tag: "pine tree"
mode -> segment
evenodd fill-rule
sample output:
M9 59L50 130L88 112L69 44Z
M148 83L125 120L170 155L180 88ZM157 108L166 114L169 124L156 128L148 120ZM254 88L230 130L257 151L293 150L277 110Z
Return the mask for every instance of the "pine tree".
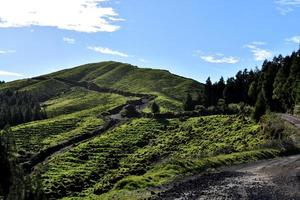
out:
M206 81L204 93L205 99L205 106L207 107L211 105L212 105L212 83L210 79L210 77L208 77L208 79Z
M263 95L262 92L260 92L257 99L255 106L255 109L253 115L253 119L258 122L260 120L261 116L263 116L265 114L266 110L266 103Z
M191 95L188 93L186 98L183 104L183 107L185 111L193 111L195 108L195 106Z

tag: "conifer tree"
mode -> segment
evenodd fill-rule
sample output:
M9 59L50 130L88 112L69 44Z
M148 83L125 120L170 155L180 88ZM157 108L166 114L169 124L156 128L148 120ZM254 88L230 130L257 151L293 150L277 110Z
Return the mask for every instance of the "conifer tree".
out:
M184 111L192 111L196 108L195 107L191 94L190 96L190 93L188 93L185 100L183 104Z

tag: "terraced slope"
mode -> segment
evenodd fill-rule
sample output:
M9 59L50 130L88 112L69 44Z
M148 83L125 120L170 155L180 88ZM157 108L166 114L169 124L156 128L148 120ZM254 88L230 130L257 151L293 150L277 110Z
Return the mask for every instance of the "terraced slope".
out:
M195 81L177 76L161 70L142 69L126 64L114 62L103 62L78 67L31 79L17 81L1 85L0 90L9 88L28 91L37 94L48 114L49 119L24 124L11 128L16 140L21 164L28 161L30 168L34 168L32 174L41 173L42 186L47 199L141 199L154 195L161 185L170 183L180 176L190 175L209 168L260 159L277 155L280 150L263 148L267 142L258 124L244 117L234 116L216 116L191 118L187 120L179 119L167 119L161 120L141 118L129 119L120 118L120 109L130 101L142 98L145 102L141 101L143 105L137 108L143 109L153 97L160 106L162 111L179 110L187 92L195 95L202 92L202 85ZM122 122L98 134L97 130L111 120L121 120ZM42 159L37 161L38 156L42 154Z
M104 62L102 63L98 63L85 65L70 69L65 70L48 75L50 77L64 78L64 79L76 81L86 81L95 83L100 86L104 87L115 88L124 91L128 91L136 93L150 93L159 96L156 100L162 107L162 111L175 110L181 110L181 104L188 92L189 92L195 95L203 91L203 85L191 79L184 78L173 74L165 70L147 69L138 68L134 66L127 64L115 62Z
M44 120L27 123L12 127L12 131L15 136L19 151L21 157L27 158L31 156L31 155L65 140L87 133L91 132L103 125L104 121L100 114L117 107L123 105L129 100L135 99L135 97L125 97L120 95L105 93L100 93L77 87L70 87L70 91L63 93L52 99L43 103L50 118Z
M112 88L135 93L143 93L154 94L158 96L156 100L161 106L161 111L168 111L181 110L182 106L182 102L188 92L195 96L198 94L203 92L203 85L196 81L175 75L165 70L139 68L128 64L109 61L111 62L105 62L89 64L73 68L60 71L32 79L27 79L1 84L0 89L16 89L29 91L35 93L41 101L46 101L50 99L58 97L61 93L68 92L71 88L69 84L58 79L62 78L70 81L79 82L85 81L94 83L102 87Z
M276 150L259 149L259 145L265 142L259 131L259 126L250 121L245 121L237 117L221 116L206 117L192 118L185 122L181 122L177 119L160 121L149 119L137 119L99 136L90 141L83 143L61 154L54 157L49 161L42 174L45 191L49 198L58 199L65 197L72 199L133 199L150 196L151 192L145 189L171 181L178 176L203 170L205 167L244 162L277 154Z
M172 74L166 70L148 69L136 68L138 67L127 64L115 62L103 62L101 63L97 63L80 66L75 68L57 72L49 75L51 77L56 77L63 78L75 81L86 81L93 82L101 86L108 87L116 88L121 90L134 92L139 93L153 93L155 92L173 98L177 100L182 100L185 96L187 91L197 92L202 90L202 85L194 80L185 78ZM173 93L175 89L177 92Z

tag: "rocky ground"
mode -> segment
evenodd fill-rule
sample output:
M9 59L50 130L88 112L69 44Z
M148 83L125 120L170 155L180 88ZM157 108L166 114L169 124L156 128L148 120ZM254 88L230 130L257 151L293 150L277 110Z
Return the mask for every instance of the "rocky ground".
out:
M192 177L168 187L165 191L157 195L155 199L174 199L178 200L193 199L205 200L216 199L231 199L238 200L242 199L265 200L288 200L292 199L296 200L300 199L300 155L274 159L273 160L261 161L257 163L237 166L222 169L218 172Z

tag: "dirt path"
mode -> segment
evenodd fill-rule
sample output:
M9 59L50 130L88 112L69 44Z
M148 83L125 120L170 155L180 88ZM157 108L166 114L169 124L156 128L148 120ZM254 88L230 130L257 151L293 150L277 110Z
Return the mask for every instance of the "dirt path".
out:
M293 199L297 200L300 199L300 155L274 159L251 164L241 165L228 168L224 168L218 172L189 178L179 183L175 183L164 192L158 195L155 199L172 199L176 200L197 199L202 200L219 199L217 200L226 199L241 200L245 199L250 200L286 200Z

